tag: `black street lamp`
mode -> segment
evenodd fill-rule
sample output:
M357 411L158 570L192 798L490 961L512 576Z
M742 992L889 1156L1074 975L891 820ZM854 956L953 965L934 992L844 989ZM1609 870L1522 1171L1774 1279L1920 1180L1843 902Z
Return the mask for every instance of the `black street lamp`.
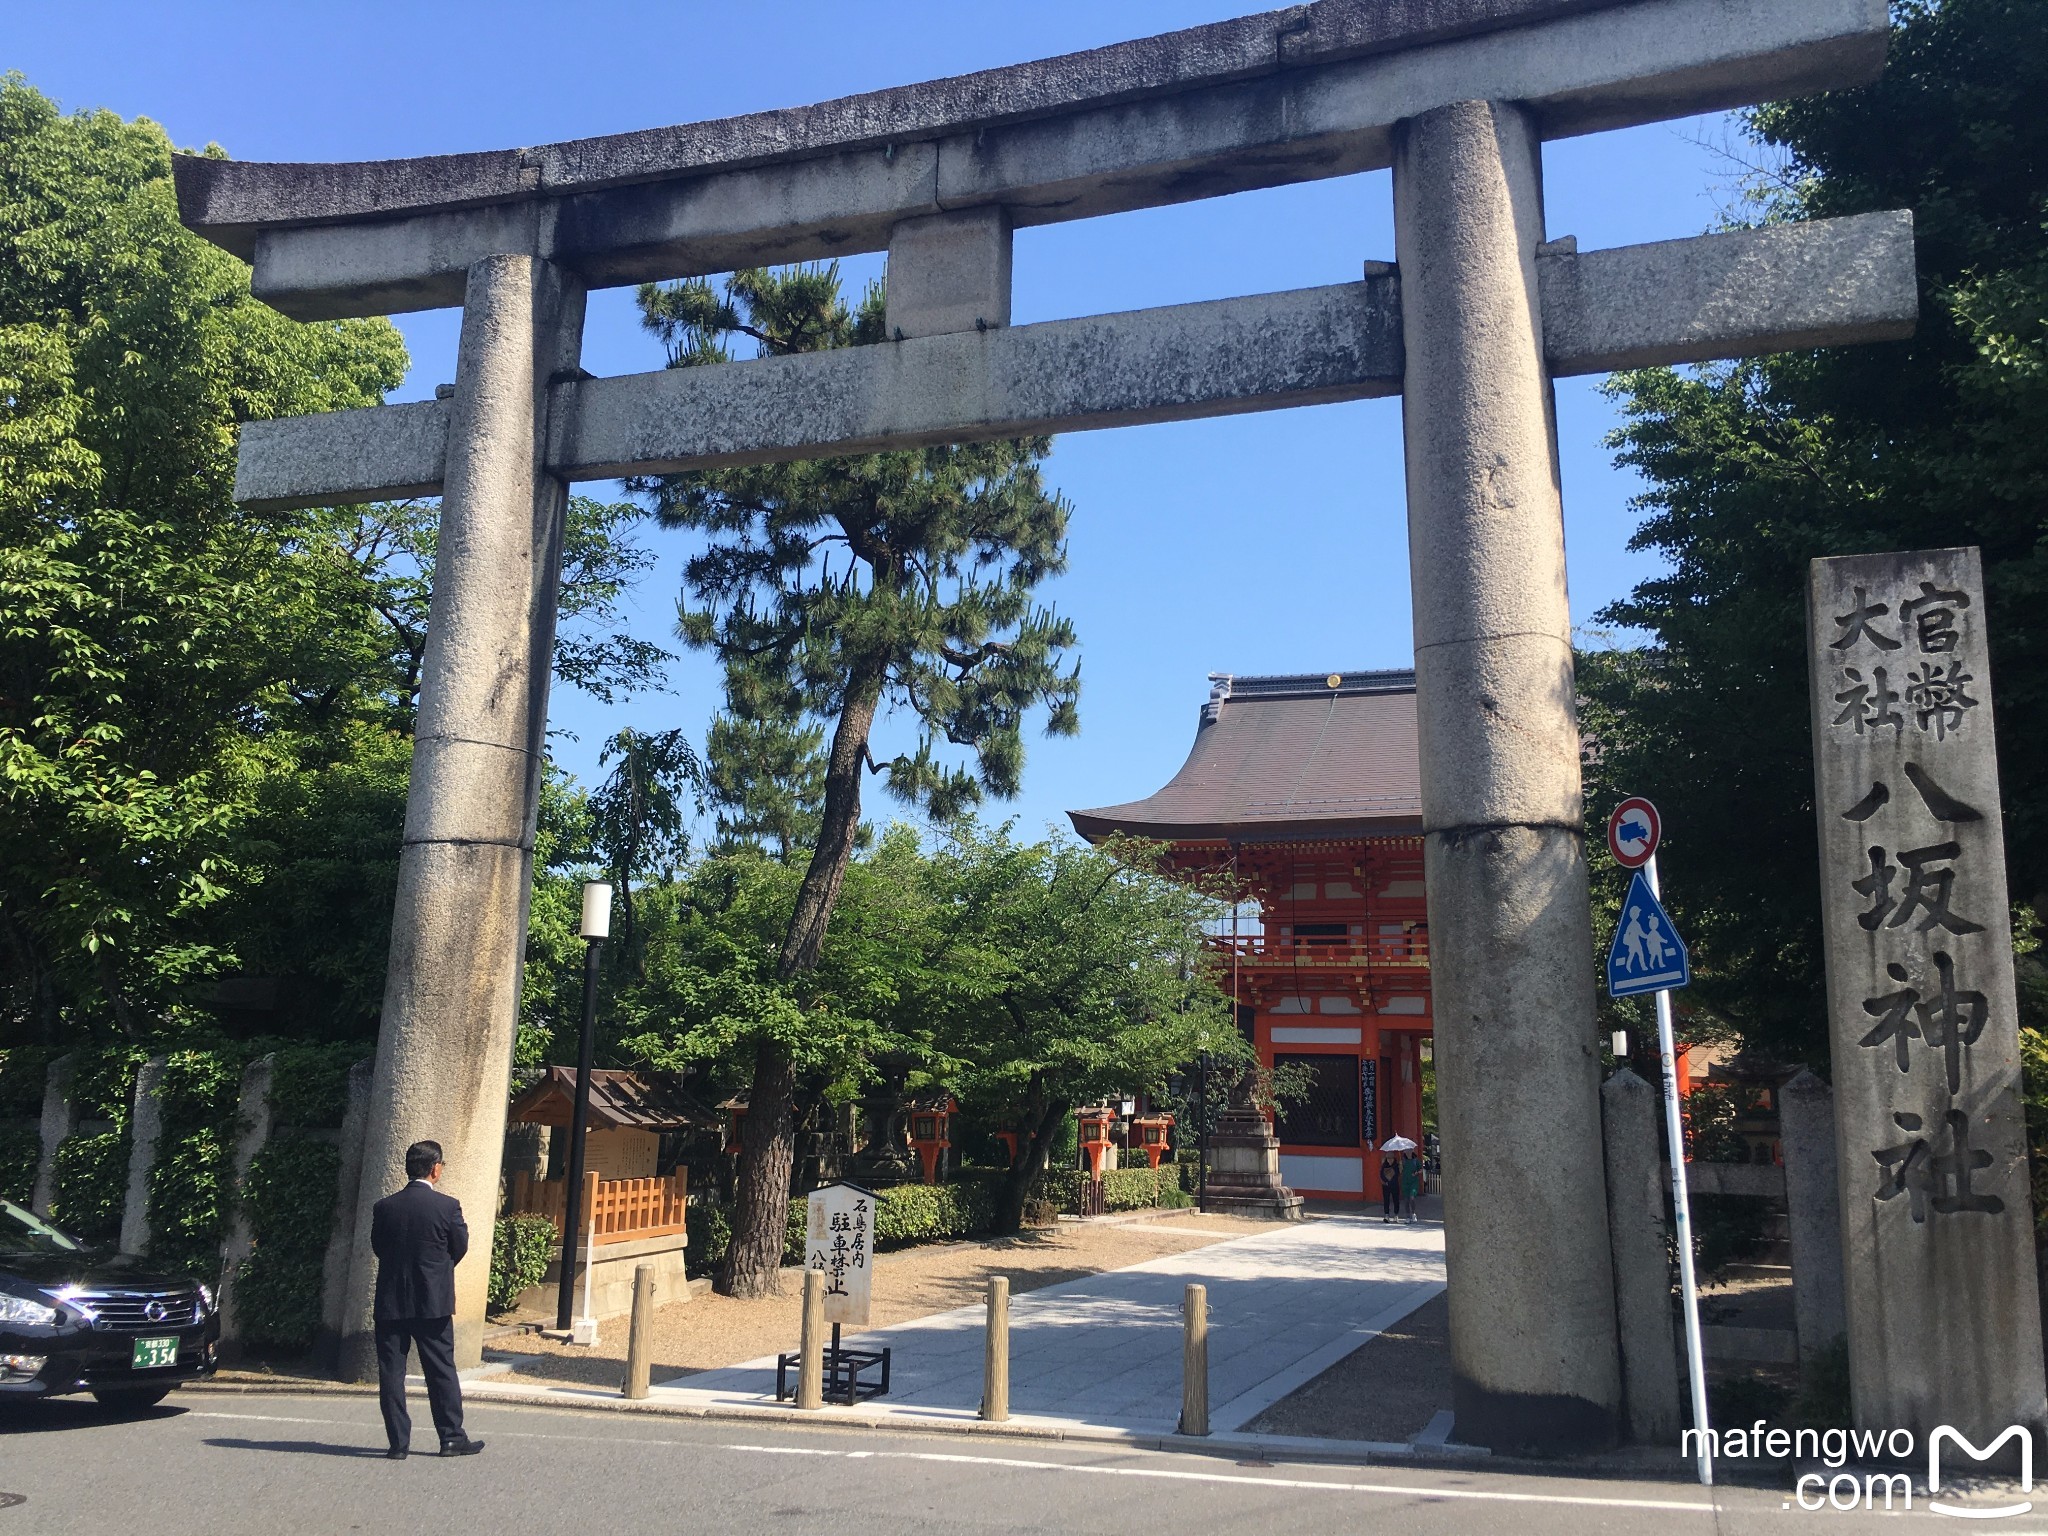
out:
M608 935L612 887L606 882L589 882L584 885L580 934L586 942L582 1023L566 1176L557 1319L557 1328L566 1332L572 1328L576 1261L583 1220L582 1199L591 1074L593 1066L597 984L602 944Z

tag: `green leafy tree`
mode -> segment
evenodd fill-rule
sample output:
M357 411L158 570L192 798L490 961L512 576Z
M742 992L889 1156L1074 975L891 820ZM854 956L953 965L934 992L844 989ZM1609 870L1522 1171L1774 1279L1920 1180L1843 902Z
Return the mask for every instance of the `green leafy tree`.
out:
M1586 725L1600 747L1588 765L1589 815L1598 821L1625 792L1651 795L1667 816L1667 887L1694 950L1696 1004L1726 1020L1749 1046L1819 1065L1827 1060L1803 619L1806 564L1817 555L1976 544L1984 555L2012 894L2038 906L2048 888L2048 551L2048 112L2048 7L2011 0L1898 0L1886 74L1874 85L1755 110L1746 121L1760 163L1748 186L1759 219L1801 219L1907 206L1914 210L1922 311L1915 336L1899 343L1780 355L1684 373L1659 369L1621 375L1611 385L1627 417L1613 441L1647 483L1634 548L1659 553L1670 568L1600 614L1600 622L1649 634L1647 648L1592 650L1580 659Z
M845 871L837 913L813 967L784 976L778 961L804 872L747 846L700 858L677 881L643 891L644 971L639 977L620 978L608 1012L617 1060L662 1070L696 1072L711 1095L745 1094L753 1118L754 1065L767 1041L788 1058L794 1078L813 1100L845 1101L874 1078L871 1063L882 1056L922 1055L923 1034L946 984L947 933L936 917L927 863L911 830L897 825Z
M295 324L250 298L246 266L181 229L169 180L170 143L155 125L102 112L65 116L15 75L0 87L0 393L0 941L9 957L8 1015L49 1041L80 1014L137 1037L173 1003L179 983L213 968L223 947L198 918L244 879L235 834L255 810L257 787L282 765L331 747L320 739L361 702L361 688L322 651L323 631L351 653L350 620L329 610L319 514L246 513L231 503L236 425L247 419L373 404L402 377L407 359L396 332L382 320ZM324 718L309 713L306 699L329 700Z
M705 545L687 564L678 630L689 645L716 653L725 668L728 712L741 720L762 718L767 699L787 718L810 719L827 733L817 832L778 948L777 977L790 984L817 967L842 885L856 852L863 778L876 771L899 798L944 819L972 807L985 794L1014 795L1023 770L1022 721L1034 706L1046 707L1051 732L1077 729L1078 666L1061 669L1074 638L1070 625L1036 602L1037 585L1064 568L1067 505L1042 484L1043 438L680 474L650 486L661 522L699 534ZM741 348L776 355L884 341L882 293L872 288L855 310L843 303L835 266L737 273L720 288L701 280L641 291L642 312L678 367L725 361ZM785 1034L758 1037L740 1167L734 1237L720 1283L733 1294L758 1294L776 1285L793 1149L797 1059ZM893 706L916 723L917 747L878 763L870 747L877 716ZM972 754L972 767L946 761L941 742Z
M433 562L434 509L427 503L253 514L231 503L237 431L244 420L375 404L408 364L398 333L384 321L293 323L249 296L248 268L179 225L162 130L102 112L67 116L15 76L0 85L0 338L0 1039L175 1035L214 1027L203 1002L214 978L239 973L278 980L283 1011L267 1025L314 1035L367 1033L381 990ZM622 632L617 599L650 561L632 537L643 507L573 498L568 519L558 676L603 698L657 683L668 652Z
M642 951L635 920L633 881L652 868L669 880L688 853L687 803L704 777L703 764L680 731L648 733L626 729L614 735L600 755L600 766L615 762L614 770L589 800L591 833L597 852L617 889L622 915L618 963L639 966Z
M937 1073L972 1107L1017 1132L1016 1152L998 1200L997 1230L1016 1231L1025 1200L1076 1106L1135 1091L1161 1093L1186 1066L1208 1052L1218 1090L1256 1065L1219 987L1214 956L1203 944L1203 924L1223 909L1215 897L1161 872L1158 848L1130 842L1093 849L1065 839L1020 845L1007 835L960 827L934 858L935 909L951 931L944 964L949 994L929 1043Z

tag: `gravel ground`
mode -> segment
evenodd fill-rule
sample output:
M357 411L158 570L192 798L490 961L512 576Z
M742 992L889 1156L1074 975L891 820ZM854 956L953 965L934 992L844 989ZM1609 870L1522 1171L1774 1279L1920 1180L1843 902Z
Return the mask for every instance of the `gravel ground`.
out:
M1155 1220L1069 1222L1007 1238L917 1247L876 1256L871 1326L884 1326L982 1301L990 1275L1008 1275L1014 1295L1269 1229L1276 1223L1186 1211ZM747 1301L712 1295L658 1307L654 1330L652 1379L656 1382L736 1364L797 1346L802 1271L784 1269L782 1296ZM541 1355L504 1380L542 1385L569 1382L613 1388L621 1382L628 1329L625 1317L605 1320L596 1347L580 1348L532 1334L497 1340L487 1355Z
M1409 1442L1440 1410L1452 1406L1447 1297L1441 1294L1245 1425L1246 1432L1358 1440Z

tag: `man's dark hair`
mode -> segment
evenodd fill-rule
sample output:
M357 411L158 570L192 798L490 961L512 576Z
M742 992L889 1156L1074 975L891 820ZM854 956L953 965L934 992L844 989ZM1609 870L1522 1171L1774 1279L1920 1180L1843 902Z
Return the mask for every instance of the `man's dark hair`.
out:
M439 1143L431 1140L425 1140L412 1144L407 1150L405 1156L406 1173L409 1179L426 1179L431 1175L434 1167L444 1161L443 1151Z

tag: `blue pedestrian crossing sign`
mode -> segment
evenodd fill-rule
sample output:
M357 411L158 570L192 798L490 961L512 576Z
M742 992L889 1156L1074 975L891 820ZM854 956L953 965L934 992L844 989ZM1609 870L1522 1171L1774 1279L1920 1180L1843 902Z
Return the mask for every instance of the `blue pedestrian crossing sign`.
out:
M1641 871L1635 872L1622 907L1620 922L1607 959L1607 988L1611 996L1620 998L1686 987L1690 981L1689 957L1685 946Z

